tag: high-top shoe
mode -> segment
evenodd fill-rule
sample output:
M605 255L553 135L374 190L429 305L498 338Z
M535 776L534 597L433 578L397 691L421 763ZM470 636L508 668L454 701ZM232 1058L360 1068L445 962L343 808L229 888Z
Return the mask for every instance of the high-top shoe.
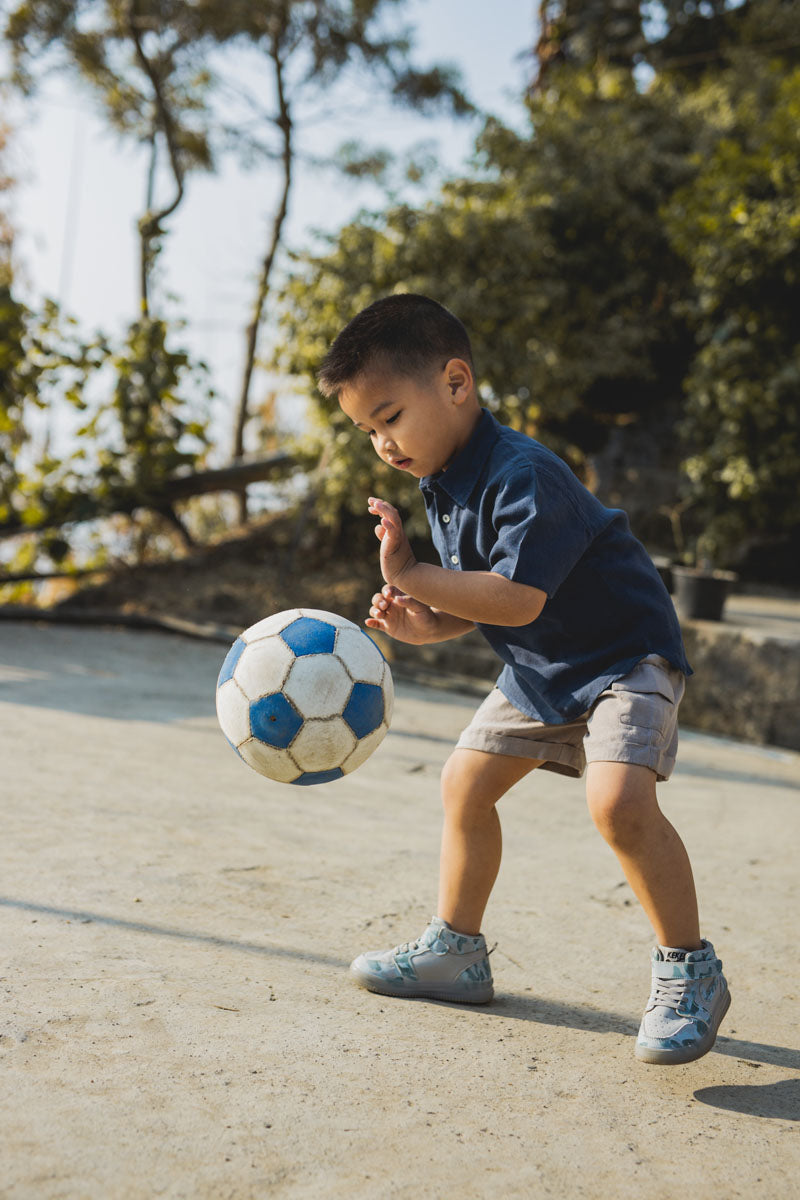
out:
M350 972L360 986L383 995L409 998L418 997L475 1004L486 1003L493 997L493 982L485 938L481 935L467 935L458 933L438 917L433 917L425 931L417 940L399 945L390 950L361 954L351 963Z
M705 940L700 950L694 952L657 946L652 953L652 990L642 1021L636 1045L636 1057L642 1061L655 1064L687 1063L704 1055L713 1047L719 1026L730 1005L730 995L721 962L716 956L713 945Z

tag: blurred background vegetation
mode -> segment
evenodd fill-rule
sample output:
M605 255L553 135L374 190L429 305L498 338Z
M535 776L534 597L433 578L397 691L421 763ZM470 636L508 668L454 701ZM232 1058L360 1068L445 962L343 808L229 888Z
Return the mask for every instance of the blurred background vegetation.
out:
M8 130L0 129L0 556L3 597L35 599L46 577L195 553L264 521L246 495L252 479L283 479L281 537L291 552L320 536L340 554L363 535L365 495L385 491L400 503L417 535L425 526L415 482L381 466L367 443L314 388L314 373L331 339L362 306L391 291L424 291L457 312L472 334L482 398L500 418L551 445L606 503L622 505L650 550L686 562L709 562L766 582L800 583L800 3L793 0L564 1L538 4L531 15L530 76L516 129L486 116L467 168L442 183L424 154L398 155L386 143L341 145L330 157L344 175L377 183L383 198L321 243L287 246L285 230L296 174L298 104L350 70L401 107L475 118L475 109L452 68L415 66L412 36L386 33L385 15L396 0L267 0L258 4L221 0L15 0L0 7L9 68L4 88L30 97L54 64L89 89L110 128L148 151L149 189L139 223L139 297L125 336L88 335L50 300L35 310L19 298ZM230 418L234 473L209 471L211 375L184 347L185 326L165 301L160 258L195 174L212 172L228 150L271 162L280 184L266 243L257 255L240 387L223 399ZM216 98L242 44L259 54L274 103L253 107L253 121L228 127ZM283 433L253 401L253 371L267 357L282 387L306 400L302 429ZM73 430L68 454L49 445L46 416L58 410ZM170 194L156 198L156 169L168 172Z

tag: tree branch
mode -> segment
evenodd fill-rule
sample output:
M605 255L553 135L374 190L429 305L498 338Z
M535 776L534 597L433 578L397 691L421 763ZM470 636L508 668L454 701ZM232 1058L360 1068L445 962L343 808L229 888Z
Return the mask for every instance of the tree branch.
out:
M158 74L144 51L139 25L146 24L137 11L137 0L130 0L128 12L128 27L135 46L136 56L140 66L150 81L160 125L166 140L170 161L176 185L176 193L172 203L155 213L148 213L143 220L149 219L151 230L151 236L158 231L161 222L175 211L182 199L184 193L182 168L174 123L166 101Z
M151 157L148 184L147 210L138 223L141 244L140 265L140 290L142 313L149 316L148 282L154 256L150 247L161 231L161 222L177 209L184 195L183 175L174 124L163 92L158 74L145 52L139 26L146 27L147 23L137 11L137 0L130 0L127 12L127 23L129 32L134 44L137 61L149 80L152 88L157 118L153 123L151 143ZM171 203L156 213L152 208L157 146L157 133L159 126L164 134L176 186L176 194Z
M38 522L28 524L17 515L0 523L0 539L33 533L120 513L130 514L138 508L150 508L162 514L177 501L199 495L222 491L241 492L248 484L266 480L279 471L293 465L294 460L289 453L277 452L266 457L242 461L220 468L174 476L164 481L163 485L145 494L138 490L120 488L101 498L81 493L74 493L64 498L61 503Z

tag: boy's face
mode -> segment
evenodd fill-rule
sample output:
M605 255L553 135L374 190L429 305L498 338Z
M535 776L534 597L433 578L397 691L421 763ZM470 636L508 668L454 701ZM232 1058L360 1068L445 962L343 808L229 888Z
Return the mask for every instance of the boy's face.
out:
M436 369L424 380L387 373L376 370L368 372L342 389L339 395L340 407L356 426L368 435L378 456L386 463L419 478L440 472L466 444L480 414L469 365L452 358L442 369Z

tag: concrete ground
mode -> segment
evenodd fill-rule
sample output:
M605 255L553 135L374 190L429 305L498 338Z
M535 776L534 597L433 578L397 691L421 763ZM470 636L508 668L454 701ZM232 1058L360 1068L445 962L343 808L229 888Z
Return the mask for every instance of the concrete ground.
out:
M225 647L161 634L5 622L0 628L0 924L3 958L0 970L0 1196L5 1200L95 1200L307 1198L571 1197L664 1200L694 1195L781 1199L800 1195L800 1054L794 953L798 906L797 836L800 831L800 756L687 733L675 778L662 789L662 805L684 835L695 865L706 934L714 940L732 986L733 1005L713 1053L683 1068L647 1067L633 1059L633 1040L649 985L649 928L585 811L581 783L547 774L522 782L501 805L507 855L486 919L498 996L485 1009L383 999L354 988L346 974L352 956L419 935L432 910L438 864L438 771L475 701L402 683L391 733L369 762L345 780L305 790L268 782L241 765L216 728L212 692Z

